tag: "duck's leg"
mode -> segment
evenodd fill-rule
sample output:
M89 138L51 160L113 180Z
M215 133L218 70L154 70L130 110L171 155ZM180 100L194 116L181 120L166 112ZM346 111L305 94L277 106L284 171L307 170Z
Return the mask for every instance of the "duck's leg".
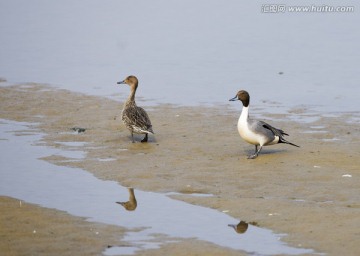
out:
M131 131L132 143L136 143L135 142L133 134L133 131Z
M146 133L144 138L142 138L144 139L140 141L143 143L148 141L148 134Z
M257 158L257 157L260 152L262 148L262 147L261 145L258 150L258 146L256 145L255 145L255 153L254 154L249 156L248 159L253 159Z

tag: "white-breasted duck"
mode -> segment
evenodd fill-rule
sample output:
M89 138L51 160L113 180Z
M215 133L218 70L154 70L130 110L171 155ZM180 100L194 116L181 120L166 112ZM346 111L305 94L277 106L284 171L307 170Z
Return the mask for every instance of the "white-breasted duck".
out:
M262 121L254 120L250 119L249 114L250 95L247 91L241 90L237 94L234 98L230 99L230 101L240 100L243 105L242 111L237 124L238 131L241 137L247 142L251 144L255 145L255 153L247 158L251 159L255 159L261 151L262 147L279 143L285 143L296 147L300 147L288 141L283 137L284 135L289 136L283 130L275 128L267 123Z
M126 84L130 86L130 94L124 105L122 112L122 119L127 129L131 132L132 142L135 143L133 133L141 134L145 134L145 137L140 142L148 142L148 133L154 134L149 116L143 108L137 106L135 102L135 95L138 85L138 79L134 76L129 76L124 80L116 83L119 84Z

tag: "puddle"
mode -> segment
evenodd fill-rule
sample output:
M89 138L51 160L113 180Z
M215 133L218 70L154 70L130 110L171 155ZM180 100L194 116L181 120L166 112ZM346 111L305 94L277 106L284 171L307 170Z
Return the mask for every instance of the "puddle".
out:
M293 199L294 202L306 202L306 200L302 199Z
M304 131L301 133L308 134L319 134L328 133L328 131L318 130L306 130L308 131Z
M167 243L172 243L179 242L178 240L174 240L164 241L159 242L156 237L150 238L152 237L143 237L139 236L139 234L135 232L129 232L127 236L122 240L125 242L131 242L132 246L117 246L111 247L107 249L102 253L107 256L116 255L131 255L136 253L139 251L143 250L156 249L160 248L162 244Z
M68 162L81 160L85 158L86 157L86 153L83 151L79 150L87 144L86 142L75 142L77 141L69 142L60 142L58 141L54 143L60 145L67 147L66 148L69 150L57 149L53 155L60 156L70 159L64 161L64 162Z
M105 162L116 161L116 159L114 158L97 158L97 160L101 162Z
M88 143L86 142L59 142L59 141L54 143L62 145L69 147L82 147L86 145Z
M289 115L288 118L289 119L292 121L300 123L306 123L304 124L311 123L318 121L321 118L317 115L298 115L294 114L296 115Z
M58 156L62 156L62 157L74 159L79 160L84 159L86 155L85 152L76 150L67 151L61 150L55 150L54 155Z
M317 126L310 126L311 129L323 129L327 127L319 125Z
M215 196L212 194L196 193L185 193L171 192L167 192L169 193L165 193L165 195L170 196L183 196L200 197L211 197Z
M354 124L359 124L360 122L360 117L358 116L354 116L350 118L347 122L347 123Z
M322 114L322 117L331 118L337 118L341 115L340 114L326 113Z
M17 130L26 131L31 124L4 120L0 120L1 169L0 176L0 194L16 198L31 203L68 212L70 215L85 217L90 221L99 222L139 230L128 233L122 241L128 242L130 246L108 248L103 254L112 255L126 253L131 254L138 250L158 247L164 242L174 242L178 238L193 238L213 243L220 246L243 251L257 255L267 255L282 254L293 255L315 252L310 249L297 248L291 247L280 240L284 235L275 234L270 230L254 226L249 224L243 233L238 233L228 226L229 224L236 225L240 221L221 212L207 208L190 204L170 198L168 194L154 193L135 190L137 202L136 210L126 210L116 201L126 201L129 197L128 189L112 181L99 180L91 174L81 169L54 165L39 159L40 158L56 154L68 155L67 151L59 152L59 149L44 146L37 143L45 134L37 133L32 133L25 136L15 136Z
M326 139L322 139L322 141L329 142L340 141L340 139L335 137L335 138Z

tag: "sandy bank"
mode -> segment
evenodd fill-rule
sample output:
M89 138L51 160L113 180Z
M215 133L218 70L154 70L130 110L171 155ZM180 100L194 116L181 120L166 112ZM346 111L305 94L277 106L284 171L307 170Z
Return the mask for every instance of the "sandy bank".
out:
M44 159L55 164L73 166L83 168L101 179L114 180L125 186L131 186L138 189L158 192L209 193L215 197L192 198L176 196L177 199L223 211L227 210L229 215L288 235L284 240L295 246L310 248L332 255L358 255L360 251L359 241L360 237L360 157L359 144L360 140L359 113L347 113L319 116L304 109L294 109L286 114L268 114L272 124L290 133L289 140L301 146L300 149L286 145L279 145L265 148L256 160L247 160L246 156L255 149L241 140L236 132L236 124L239 113L225 105L214 108L194 107L178 107L170 105L163 105L147 108L156 133L147 144L131 143L129 134L120 120L121 102L54 89L35 84L0 88L0 118L13 120L39 123L39 129L47 134L44 139L47 145L54 147L62 147L54 141L77 141L88 142L83 149L88 153L86 159L76 162L69 162L63 157L51 156ZM150 255L159 255L166 249L176 250L181 255L181 246L166 245L161 249L152 251ZM193 253L204 252L208 245L200 242L196 243L192 242ZM78 134L68 133L72 127L81 127L86 129L85 133ZM310 122L285 121L289 117L302 117ZM25 248L33 242L24 238L22 244ZM23 223L12 226L17 230L23 229ZM116 159L113 161L99 161L99 159ZM223 249L229 255L234 252ZM352 177L342 177L348 173ZM0 202L8 202L3 197ZM262 111L271 113L271 109Z

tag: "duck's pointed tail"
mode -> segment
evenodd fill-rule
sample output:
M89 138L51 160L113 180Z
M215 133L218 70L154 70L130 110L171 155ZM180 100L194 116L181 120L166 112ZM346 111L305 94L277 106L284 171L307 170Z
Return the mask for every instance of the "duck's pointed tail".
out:
M155 133L151 127L151 131L149 131L153 134L155 134Z
M301 147L297 145L286 140L282 137L280 137L279 143L283 143L291 145L297 147Z

